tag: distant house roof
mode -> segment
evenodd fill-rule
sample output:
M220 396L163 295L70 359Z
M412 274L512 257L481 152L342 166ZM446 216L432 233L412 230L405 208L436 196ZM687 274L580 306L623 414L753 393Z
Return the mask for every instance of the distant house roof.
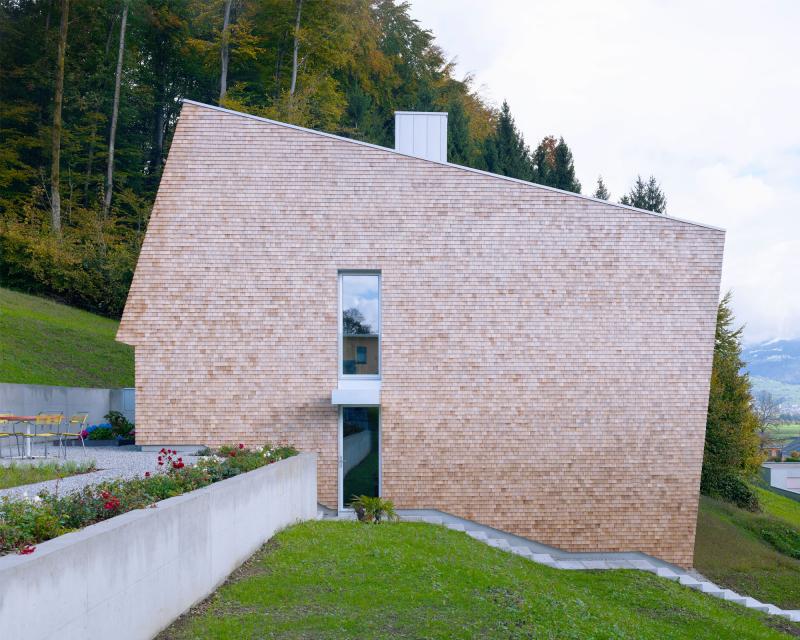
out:
M796 451L800 451L800 438L796 438L791 440L781 447L781 451L784 456L788 456L791 452Z

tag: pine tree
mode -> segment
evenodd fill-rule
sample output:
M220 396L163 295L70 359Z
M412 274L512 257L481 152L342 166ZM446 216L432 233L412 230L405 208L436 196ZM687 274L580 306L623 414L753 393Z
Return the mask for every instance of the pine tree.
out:
M529 150L522 135L518 130L511 114L509 104L504 100L499 114L495 132L492 143L494 148L487 151L485 155L489 171L498 174L525 180L531 180L532 174Z
M596 199L609 200L610 194L603 180L602 176L598 176L597 185L596 189L593 195Z
M575 172L573 158L571 151L562 136L558 141L554 136L546 136L537 147L532 156L532 180L539 184L577 193L582 192L580 183L575 177Z
M728 292L719 304L716 327L715 343L709 397L701 486L704 493L729 499L751 509L758 500L748 493L747 486L741 482L741 476L754 471L760 463L759 452L758 421L753 411L749 376L741 371L744 365L741 356L741 336L743 327L733 328L734 317L730 305L732 293Z
M645 183L639 174L634 184L629 193L620 199L621 204L659 213L666 213L666 208L667 200L654 176L651 176L647 182Z

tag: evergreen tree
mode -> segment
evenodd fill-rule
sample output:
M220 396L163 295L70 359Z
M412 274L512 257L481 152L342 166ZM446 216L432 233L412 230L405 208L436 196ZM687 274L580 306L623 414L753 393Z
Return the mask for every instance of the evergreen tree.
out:
M602 176L598 176L597 185L593 197L604 200L609 200L610 194L603 180Z
M659 213L666 213L666 208L667 200L654 176L651 175L646 184L639 174L633 186L628 194L623 196L620 200L621 204Z
M741 476L755 471L760 463L759 450L758 421L753 411L749 376L741 371L745 363L741 359L741 334L744 327L733 328L734 317L730 307L731 293L727 292L719 304L717 320L707 419L701 486L702 492L732 500L745 507L753 508L758 501L741 481Z
M532 176L530 153L522 135L518 130L511 114L509 104L505 100L498 115L495 133L489 149L485 153L486 162L489 171L498 174L525 180L530 180Z
M573 158L571 151L562 136L558 141L554 136L546 136L534 151L532 158L532 180L537 183L556 188L577 193L582 192L580 183L575 177L575 172Z

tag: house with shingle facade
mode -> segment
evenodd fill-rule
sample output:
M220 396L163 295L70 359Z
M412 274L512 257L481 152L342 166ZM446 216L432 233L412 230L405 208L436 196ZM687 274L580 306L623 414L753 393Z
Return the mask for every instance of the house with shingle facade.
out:
M202 104L185 101L182 109L117 338L136 347L137 443L144 445L200 445L286 443L318 453L318 499L325 507L345 510L353 495L383 495L400 507L436 509L570 551L641 551L684 566L691 566L724 237L719 229L447 163L447 114L397 113L395 150Z

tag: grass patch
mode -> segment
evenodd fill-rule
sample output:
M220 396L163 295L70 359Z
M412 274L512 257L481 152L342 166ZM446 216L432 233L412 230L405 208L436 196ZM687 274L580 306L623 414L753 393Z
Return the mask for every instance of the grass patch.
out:
M114 341L119 322L44 299L0 288L0 382L93 387L131 387L134 383L134 367L133 348Z
M757 533L758 522L764 519L764 515L750 513L723 502L701 496L695 547L695 567L703 574L717 583L743 594L789 609L800 609L800 560L784 555L769 544ZM763 503L765 510L770 513L768 503Z
M791 499L762 488L755 487L763 512L780 519L793 526L800 529L800 502Z
M628 638L645 639L688 638L712 640L789 637L786 632L800 632L800 627L713 598L644 572L628 571L581 572L554 570L500 551L442 527L418 523L367 525L351 522L319 521L300 524L278 534L268 546L255 555L217 592L158 636L160 640L267 638L493 638Z
M37 483L95 471L96 467L95 461L80 462L68 461L60 463L55 461L38 464L20 463L13 462L8 466L0 466L0 489L5 489L23 485Z

